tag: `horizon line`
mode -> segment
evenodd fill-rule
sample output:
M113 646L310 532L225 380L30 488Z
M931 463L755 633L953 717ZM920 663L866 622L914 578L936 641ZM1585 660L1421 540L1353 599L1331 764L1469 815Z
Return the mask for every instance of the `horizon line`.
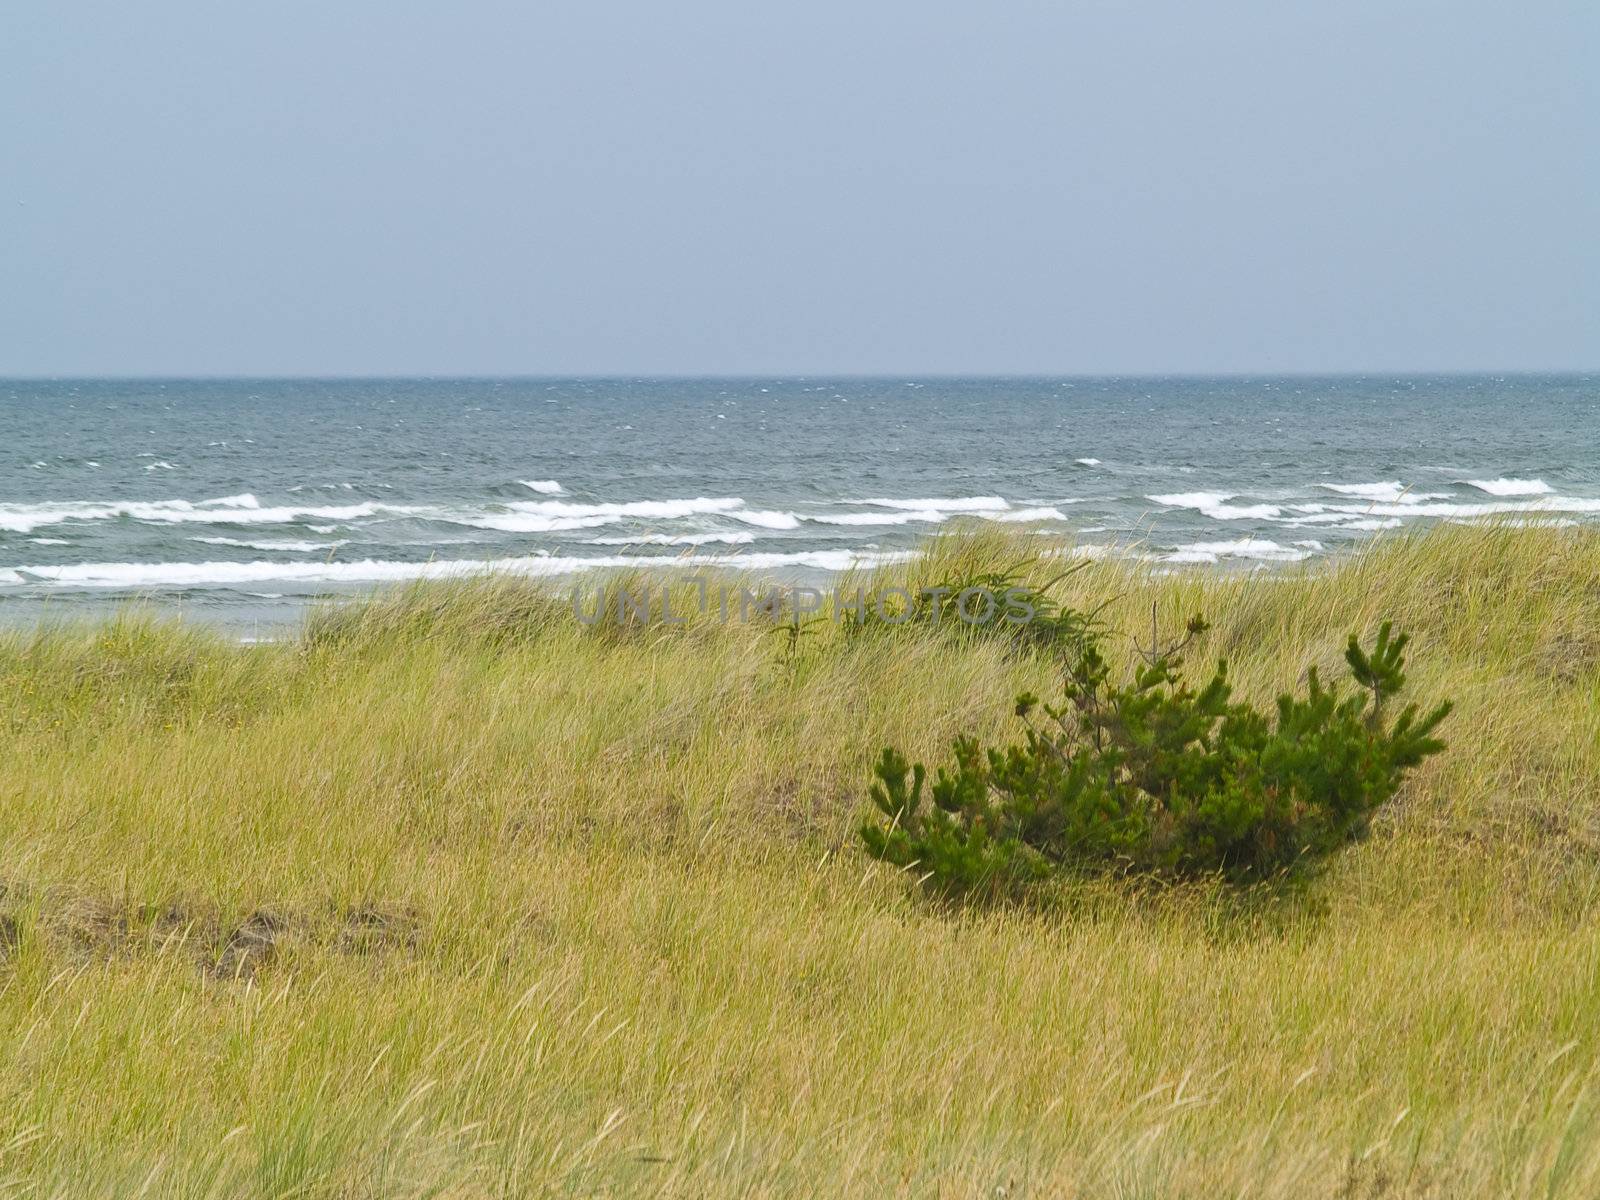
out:
M103 382L553 382L643 382L843 380L865 382L904 381L1039 380L1151 380L1362 379L1385 378L1400 379L1558 377L1600 375L1600 366L1551 368L1507 368L1283 370L1035 372L1031 371L961 372L577 372L573 373L381 372L166 373L160 372L0 373L0 383Z

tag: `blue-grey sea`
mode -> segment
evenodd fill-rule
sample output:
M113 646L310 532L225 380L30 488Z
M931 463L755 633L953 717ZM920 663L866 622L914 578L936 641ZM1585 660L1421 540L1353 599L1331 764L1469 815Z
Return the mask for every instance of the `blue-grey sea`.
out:
M1600 521L1600 375L1579 376L1158 379L184 380L0 381L0 621L84 615L137 598L246 632L285 627L315 598L408 579L498 567L541 577L649 561L709 560L805 579L892 557L957 519L1010 523L1073 536L1086 552L1141 555L1158 562L1256 570L1332 553L1387 531L1441 521Z

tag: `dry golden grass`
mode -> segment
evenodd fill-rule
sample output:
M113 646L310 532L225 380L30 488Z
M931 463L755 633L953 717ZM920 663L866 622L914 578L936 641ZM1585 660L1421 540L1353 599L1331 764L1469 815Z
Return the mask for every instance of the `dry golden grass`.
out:
M1412 685L1419 698L1456 697L1446 753L1427 764L1372 837L1301 892L1280 896L1088 887L1044 911L941 913L854 846L868 762L885 742L935 758L958 729L1003 733L1013 692L1050 686L1050 668L985 640L922 634L846 639L825 622L791 654L782 638L750 625L584 629L563 599L510 579L413 588L316 619L297 643L250 647L139 618L0 641L0 1183L9 1195L648 1196L1590 1197L1600 1193L1600 806L1600 534L1572 530L1471 528L1387 541L1340 565L1251 579L1092 562L1059 589L1125 630L1202 610L1216 625L1190 658L1227 655L1243 691L1265 698L1316 662L1335 672L1345 635L1387 616L1414 633ZM1034 537L972 534L938 541L897 575L928 580L1017 560Z

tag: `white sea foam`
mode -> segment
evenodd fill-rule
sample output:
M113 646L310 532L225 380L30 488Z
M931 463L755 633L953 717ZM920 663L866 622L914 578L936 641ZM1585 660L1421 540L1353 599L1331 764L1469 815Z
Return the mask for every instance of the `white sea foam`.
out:
M1204 492L1149 496L1152 501L1173 507L1190 508L1216 520L1252 519L1279 523L1286 526L1329 525L1351 530L1389 528L1411 518L1472 519L1507 514L1600 513L1600 499L1537 494L1533 498L1478 502L1447 502L1443 493L1417 493L1378 499L1377 488L1384 487L1386 496L1392 495L1386 485L1341 485L1336 489L1360 487L1372 490L1372 498L1348 503L1312 503L1239 505L1227 503L1235 498L1236 493ZM1373 524L1373 518L1396 518L1384 524ZM1541 481L1519 481L1521 486L1529 487Z
M926 511L938 511L948 513L975 513L989 511L1003 511L1010 507L1006 500L998 496L978 496L938 499L896 499L874 498L844 502L903 510Z
M628 545L693 546L712 544L743 545L755 542L756 535L744 532L710 532L681 535L649 534L628 536L610 536L588 539L588 544L617 546Z
M72 544L69 540L64 539L45 537L34 537L28 539L31 543L41 545L56 545L63 546Z
M1243 519L1266 520L1280 516L1281 510L1277 505L1261 504L1240 506L1227 504L1238 494L1222 492L1196 492L1191 493L1160 495L1152 495L1147 498L1165 506L1196 509L1208 517L1219 520L1232 520Z
M743 523L774 530L785 530L797 528L800 523L799 518L793 513L778 511L736 509L727 511L725 515Z
M1273 562L1289 562L1301 560L1309 556L1309 549L1286 547L1267 539L1244 538L1229 541L1199 542L1181 546L1165 557L1165 561L1176 563L1215 563L1224 558L1237 558Z
M45 526L122 518L154 523L257 524L289 524L307 521L347 522L382 516L410 516L504 532L535 533L591 528L626 518L669 520L698 515L724 514L743 523L773 529L796 529L801 520L793 513L746 509L741 498L703 498L586 504L552 500L510 502L502 511L459 511L432 505L407 505L367 502L345 505L292 505L263 507L252 493L206 500L101 501L30 505L0 504L0 530L26 533Z
M922 510L907 510L883 512L856 512L807 514L806 520L821 524L839 526L868 526L879 527L896 526L914 523L941 523L950 517L950 513L932 509Z
M554 480L522 480L522 485L540 494L553 495L564 494L565 490L559 482Z
M1542 480L1538 479L1529 480L1509 478L1498 478L1491 480L1469 480L1463 481L1468 485L1495 496L1523 496L1546 495L1552 493L1554 489Z
M744 508L745 500L735 497L701 497L690 499L585 504L562 501L513 501L506 506L519 512L560 517L628 517L668 519L725 513Z
M395 505L368 502L341 506L282 506L278 507L198 509L147 514L132 510L125 514L141 519L176 522L201 522L217 524L287 524L309 519L347 521L380 515L431 516L439 511L431 506Z
M999 509L981 508L946 509L937 507L896 509L892 511L845 512L804 514L804 521L825 525L881 527L905 525L914 523L939 524L959 516L971 516L1000 522L1027 522L1068 519L1059 507L1047 506L1013 509L1008 506ZM1065 500L1058 503L1068 504L1080 502L1076 500Z
M1377 532L1402 526L1404 522L1398 518L1360 518L1344 521L1337 527L1343 530L1354 532Z
M1067 520L1065 515L1058 507L1035 507L1009 511L1002 513L989 513L981 514L987 519L1003 522L1032 522L1046 520Z
M0 584L15 585L45 582L70 587L132 589L170 587L234 586L270 582L313 584L361 584L464 577L497 572L534 577L572 574L595 569L715 566L752 572L796 568L835 572L913 558L912 550L862 554L846 550L651 557L616 555L589 557L536 556L489 560L402 562L377 560L326 563L224 562L106 563L0 568Z
M1408 490L1407 486L1397 481L1390 481L1366 484L1319 484L1322 488L1344 495L1375 501L1399 502L1404 498Z
M283 551L309 553L331 550L347 544L348 538L329 542L281 539L243 540L220 536L197 536L188 539L200 543L267 551Z
M1371 509L1371 505L1340 506L1342 511L1336 511L1328 505L1318 504L1300 504L1291 506L1291 510L1308 515L1275 518L1275 524L1285 527L1295 528L1307 526L1343 530L1375 530L1399 527L1405 523L1398 517L1375 518L1364 515ZM1409 507L1405 511L1415 515Z
M261 507L254 496L247 493L210 500L72 502L38 505L0 504L0 529L26 533L38 528L65 523L127 518L154 523L283 524L310 518L329 520L349 520L381 514L422 515L436 512L433 508L369 503L328 507L306 506Z
M623 518L616 516L549 516L530 513L480 513L469 515L441 515L435 518L449 523L502 532L517 533L540 533L561 532L600 527L616 523Z
M1508 500L1499 502L1449 503L1426 502L1393 504L1381 503L1354 506L1340 505L1294 505L1297 511L1313 513L1322 512L1392 517L1477 518L1508 514L1569 513L1600 513L1600 498L1546 496L1528 500Z
M1100 459L1092 457L1082 457L1074 460L1077 464L1087 466L1097 466L1102 464Z

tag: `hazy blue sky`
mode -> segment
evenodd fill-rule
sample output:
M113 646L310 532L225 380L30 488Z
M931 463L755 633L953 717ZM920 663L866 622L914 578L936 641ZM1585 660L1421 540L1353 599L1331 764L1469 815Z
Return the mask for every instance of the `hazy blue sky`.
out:
M84 2L9 0L0 14L0 373L469 373L1172 372L1600 367L1600 6L1592 0L1219 0L1197 3L891 0L603 2L340 0Z

